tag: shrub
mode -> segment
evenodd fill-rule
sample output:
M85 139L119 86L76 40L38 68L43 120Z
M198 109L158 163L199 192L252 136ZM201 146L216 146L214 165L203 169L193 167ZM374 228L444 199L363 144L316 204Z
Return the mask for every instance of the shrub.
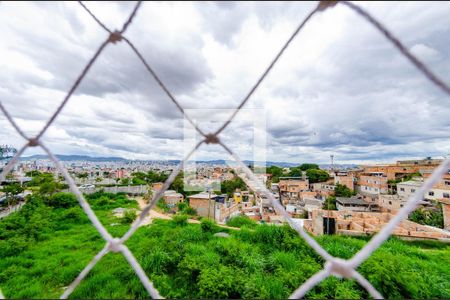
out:
M186 226L188 223L188 216L184 215L180 214L182 215L175 215L172 220L173 223L178 226Z
M164 212L169 212L170 208L166 203L164 199L162 198L160 199L159 199L156 205L156 207L160 209Z
M68 208L76 206L78 206L78 202L74 194L70 193L64 193L60 192L53 195L44 199L44 203L49 206L56 208Z
M183 211L188 207L187 203L183 202L179 202L177 205L177 207L179 211Z
M243 216L236 216L230 219L226 222L227 225L232 227L236 227L240 228L244 226L251 228L255 228L257 225L257 223L253 220L247 217L247 216L241 215Z
M201 220L201 225L200 225L203 232L215 232L217 228L217 226L214 221L213 221L209 219L205 218Z
M121 223L126 224L130 224L137 218L135 210L131 209L126 211L125 212L121 220Z

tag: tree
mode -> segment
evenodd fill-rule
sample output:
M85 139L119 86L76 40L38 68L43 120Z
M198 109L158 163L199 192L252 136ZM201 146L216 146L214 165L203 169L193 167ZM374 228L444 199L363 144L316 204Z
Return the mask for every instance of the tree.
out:
M345 185L337 184L334 191L336 197L350 197L356 195L356 192L351 190L346 186Z
M143 185L147 183L145 180L135 177L133 177L132 180L132 184L135 185Z
M54 182L54 178L52 174L50 173L43 173L36 171L32 171L38 173L33 173L32 181L28 182L27 186L39 186L44 183L47 182Z
M178 192L184 194L184 177L183 172L180 172L175 178L175 179L171 184L169 188Z
M236 189L245 190L247 189L247 187L245 183L240 177L237 177L231 180L226 180L222 182L221 187L221 191L222 193L226 193L230 198L236 190Z
M327 181L329 179L329 175L327 171L322 170L318 169L310 169L306 171L306 174L309 179L309 181L310 183L323 182Z
M121 182L122 185L129 185L130 183L130 179L128 178L122 178L120 182Z
M305 163L299 166L299 168L300 170L305 171L313 169L318 170L319 170L319 166L317 164L309 163Z
M88 173L86 171L85 173L81 173L76 175L80 180L81 178L83 183L85 182L87 177L88 177Z
M30 177L40 176L42 174L41 172L36 170L31 170L33 171L27 171L25 174L25 176Z
M298 167L295 167L291 168L289 173L288 176L293 177L299 177L303 175L303 174L302 170Z
M24 191L24 188L20 186L21 185L17 183L13 183L8 185L7 185L3 188L3 192L5 193L6 198L8 202L8 206L16 203L17 198L16 197L16 196Z
M327 210L337 210L336 203L336 197L332 196L331 196L327 198L323 204L323 205L322 209Z
M279 182L279 177L282 177L283 175L283 169L277 166L271 166L266 169L266 173L271 174L272 176L272 182L275 183Z
M438 209L437 210L421 208L416 209L415 211L410 214L409 219L410 220L417 223L424 225L435 226L433 227L443 228L444 226L443 213L442 209L442 205L439 205Z
M49 182L45 182L40 185L39 193L42 195L50 195L54 194L57 190L57 183L53 181Z
M147 192L144 196L143 198L146 204L147 203L148 205L153 198L153 191L151 186L149 184L147 187Z
M74 194L70 193L64 193L60 192L62 193L57 193L43 200L49 206L56 208L65 208L65 209L78 206L78 201Z

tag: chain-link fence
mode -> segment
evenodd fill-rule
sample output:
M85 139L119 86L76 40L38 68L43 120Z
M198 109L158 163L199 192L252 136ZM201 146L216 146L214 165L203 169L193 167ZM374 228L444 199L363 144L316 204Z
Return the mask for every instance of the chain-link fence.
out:
M136 231L148 213L174 180L193 153L203 144L219 144L234 158L244 173L256 187L271 201L277 213L285 217L290 226L326 261L323 269L304 282L290 297L295 298L301 298L311 289L323 280L330 276L334 276L355 279L374 298L380 299L384 297L355 269L362 263L388 238L399 223L409 215L418 205L426 191L432 188L450 168L450 157L447 157L410 199L407 203L389 223L385 226L355 255L351 259L345 260L332 256L319 245L316 240L306 233L302 227L295 223L280 203L265 186L230 148L221 141L219 135L233 120L238 112L248 101L261 84L293 40L310 20L317 14L338 4L342 5L354 11L375 27L421 72L434 84L450 96L450 86L434 74L431 70L412 54L408 50L393 34L367 12L356 4L345 1L321 1L306 17L299 25L260 77L228 119L215 133L204 133L192 120L136 47L124 34L141 7L141 2L137 3L130 15L120 30L112 30L106 27L82 2L78 2L94 20L100 26L107 32L108 36L100 45L72 86L57 109L38 134L33 137L29 137L25 134L0 102L0 109L19 135L27 140L26 144L18 151L5 167L0 176L2 182L27 147L41 147L62 173L70 188L77 198L81 206L96 229L101 235L106 243L104 247L87 265L60 297L67 298L102 257L109 252L121 252L129 263L152 298L162 298L134 256L125 243ZM203 136L203 140L199 142L173 171L160 190L154 194L152 199L126 233L120 238L113 238L100 222L65 167L40 139L61 112L77 88L99 56L110 43L114 43L125 42L138 57L152 77L193 127Z

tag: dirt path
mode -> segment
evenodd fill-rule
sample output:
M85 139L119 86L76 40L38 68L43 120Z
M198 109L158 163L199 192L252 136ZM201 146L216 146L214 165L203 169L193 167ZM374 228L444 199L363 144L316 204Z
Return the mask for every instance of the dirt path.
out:
M149 213L144 219L140 226L151 224L153 219L162 219L171 220L172 216L165 214L164 214L153 209L149 211ZM139 205L140 210L142 211L146 205L146 203L143 197L134 197L138 203ZM240 228L225 226L227 225L217 224L220 227L229 229L234 230L240 230ZM197 220L193 219L188 219L188 223L195 224L200 224L201 222Z
M164 219L168 220L172 219L171 217L165 214L159 212L153 209L147 214L140 226L151 224L153 219ZM141 212L146 205L146 204L145 200L141 197L135 197L135 198L139 205Z

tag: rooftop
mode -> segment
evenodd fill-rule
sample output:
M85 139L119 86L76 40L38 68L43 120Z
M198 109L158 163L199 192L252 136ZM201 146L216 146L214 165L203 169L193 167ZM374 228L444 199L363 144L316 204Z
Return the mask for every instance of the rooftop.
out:
M420 187L423 183L423 181L421 180L411 180L409 181L401 182L397 183L397 187L399 185L405 185L409 186Z
M360 198L356 196L355 196L350 198L342 197L337 197L336 200L339 203L343 205L363 205L367 206L369 204Z
M189 196L188 197L188 198L203 199L207 200L208 199L212 199L216 198L216 195L215 194L211 194L206 192L201 192L201 193Z

